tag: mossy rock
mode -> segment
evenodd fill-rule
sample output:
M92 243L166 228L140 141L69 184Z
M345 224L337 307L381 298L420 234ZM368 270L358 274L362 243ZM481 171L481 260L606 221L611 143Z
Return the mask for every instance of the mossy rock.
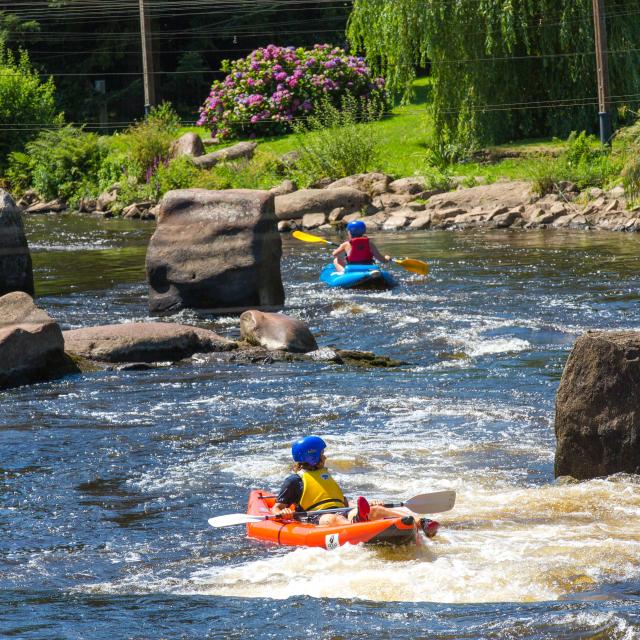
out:
M377 355L371 352L366 352L347 350L343 350L337 349L336 351L346 365L376 368L389 368L403 366L405 362L385 356Z

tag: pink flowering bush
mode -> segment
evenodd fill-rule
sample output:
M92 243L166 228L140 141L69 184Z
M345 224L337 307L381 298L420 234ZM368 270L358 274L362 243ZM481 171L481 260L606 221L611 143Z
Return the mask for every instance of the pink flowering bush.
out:
M198 125L211 127L212 139L219 141L235 137L272 135L289 131L294 121L303 119L312 113L319 101L327 98L337 106L345 95L349 95L364 103L384 108L387 98L383 78L373 78L363 58L347 55L343 49L324 44L308 49L270 45L256 50L245 58L223 62L222 70L228 73L224 80L214 82L210 93L201 109Z

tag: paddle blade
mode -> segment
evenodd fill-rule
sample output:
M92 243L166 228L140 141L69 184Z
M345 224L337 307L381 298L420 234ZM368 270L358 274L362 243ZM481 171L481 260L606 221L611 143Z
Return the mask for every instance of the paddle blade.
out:
M306 242L313 243L334 244L324 238L296 230L292 232L293 237L300 240Z
M415 259L405 258L400 259L393 259L394 262L409 271L425 276L429 273L429 266L426 262Z
M449 490L434 492L415 496L402 504L412 511L420 514L445 512L451 510L455 506L456 495L455 491Z
M219 516L208 519L208 524L213 527L223 527L246 524L263 521L268 518L261 516L256 516L245 514L230 514Z

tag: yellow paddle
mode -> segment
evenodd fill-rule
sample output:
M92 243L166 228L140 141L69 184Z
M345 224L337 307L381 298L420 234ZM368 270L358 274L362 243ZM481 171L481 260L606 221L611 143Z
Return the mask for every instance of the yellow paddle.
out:
M429 267L428 263L416 259L406 258L392 258L392 261L409 271L425 276L429 273ZM300 231L293 231L292 236L304 242L326 244L334 246L339 246L339 245L324 238Z

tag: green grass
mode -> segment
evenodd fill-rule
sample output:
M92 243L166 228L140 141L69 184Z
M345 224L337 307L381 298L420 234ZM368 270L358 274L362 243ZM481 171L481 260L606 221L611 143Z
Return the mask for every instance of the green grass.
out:
M381 170L395 177L420 175L430 171L426 161L427 151L432 138L432 124L428 110L430 87L430 78L420 78L414 83L414 97L410 104L393 107L391 113L378 122L360 125L373 128L382 140ZM468 177L471 185L476 177L488 183L501 179L532 179L543 158L558 156L567 146L563 140L538 139L515 142L486 148L477 161L457 163L448 167L447 172L452 175ZM269 138L256 138L262 151L280 156L297 148L297 141L295 133ZM196 132L205 140L210 137L210 131L200 127L181 128L181 133L189 131Z

